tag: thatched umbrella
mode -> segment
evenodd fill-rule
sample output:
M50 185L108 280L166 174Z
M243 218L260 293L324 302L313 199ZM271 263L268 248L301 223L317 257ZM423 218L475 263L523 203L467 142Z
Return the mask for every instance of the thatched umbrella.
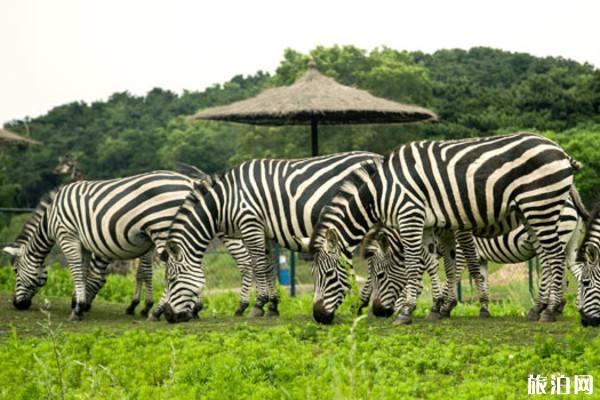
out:
M0 145L3 146L11 144L41 144L41 143L32 139L24 137L10 131L0 128Z
M252 98L236 102L229 105L211 108L196 113L190 119L200 119L229 121L260 125L294 125L311 123L312 156L318 155L318 124L361 124L384 123L403 123L436 120L437 116L430 110L420 107L396 102L376 97L365 91L342 85L331 78L323 75L317 70L315 62L310 60L307 72L291 85L267 89Z

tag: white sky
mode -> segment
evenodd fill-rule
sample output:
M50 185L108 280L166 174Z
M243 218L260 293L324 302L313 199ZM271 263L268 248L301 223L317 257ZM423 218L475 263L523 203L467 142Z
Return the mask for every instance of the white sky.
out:
M488 46L542 56L560 56L600 66L600 2L593 0L548 1L534 0L469 1L463 0L420 0L272 1L250 0L241 1L143 0L0 0L0 125L8 120L43 114L54 106L77 100L91 101L105 99L114 92L127 90L134 94L143 94L154 87L175 90L200 90L214 83L222 83L237 74L252 74L259 70L274 72L287 46L305 53L317 45L352 44L365 49L386 45L393 48L431 52L443 48L469 48L475 46Z

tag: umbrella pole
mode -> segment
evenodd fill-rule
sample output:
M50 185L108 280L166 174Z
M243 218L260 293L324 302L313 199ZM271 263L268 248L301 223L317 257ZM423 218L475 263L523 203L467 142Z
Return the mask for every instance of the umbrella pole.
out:
M311 121L311 147L312 155L313 157L318 156L318 129L317 127L318 123L316 118L312 118Z

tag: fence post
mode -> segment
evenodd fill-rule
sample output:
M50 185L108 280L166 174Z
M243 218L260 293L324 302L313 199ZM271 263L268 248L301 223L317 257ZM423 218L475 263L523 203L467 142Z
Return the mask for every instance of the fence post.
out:
M295 252L291 251L290 252L290 293L291 297L296 297L295 277L296 261Z

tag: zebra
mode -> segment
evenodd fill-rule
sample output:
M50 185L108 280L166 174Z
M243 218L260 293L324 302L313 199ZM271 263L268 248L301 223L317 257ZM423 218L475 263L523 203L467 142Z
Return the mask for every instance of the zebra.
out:
M157 171L125 178L102 181L80 181L61 186L50 198L50 203L45 209L32 235L15 260L17 275L14 303L17 308L28 308L38 287L37 271L43 270L43 261L55 243L59 245L69 264L75 289L75 303L70 319L81 320L85 310L101 284L93 284L94 280L106 279L103 272L110 261L136 258L146 254L163 240L170 220L192 187L192 180L183 175L167 171ZM90 264L89 273L85 277L88 260ZM88 286L91 293L86 293Z
M542 273L551 277L549 290L539 302L543 306L540 321L555 321L562 293L564 250L558 240L557 229L558 217L572 188L573 174L580 166L551 140L532 133L521 132L509 135L448 141L418 141L401 146L378 164L374 173L364 173L365 180L359 189L350 189L351 196L340 195L342 200L333 199L333 207L323 212L311 238L310 248L315 256L313 263L313 276L315 283L315 296L312 314L319 323L331 323L336 309L343 300L349 288L349 277L345 267L360 239L377 223L399 228L409 277L405 290L406 294L401 311L396 320L400 324L412 323L411 315L416 305L416 297L422 283L422 270L418 264L423 251L422 239L425 228L444 228L452 231L459 245L469 250L474 248L472 232L485 231L516 214L525 222L540 245L540 257L543 269ZM472 257L475 251L464 251L470 264L478 261Z
M597 204L592 212L586 228L587 228L583 244L578 255L578 261L580 261L582 266L580 275L578 280L579 286L578 296L579 300L579 311L581 318L581 322L584 327L591 326L595 327L600 325L600 204Z
M198 184L185 201L173 220L162 257L167 263L167 293L160 306L164 307L166 320L177 322L188 320L193 300L203 288L205 280L202 265L203 256L210 241L218 232L241 239L248 250L253 261L255 277L259 290L253 312L261 313L265 304L269 303L268 315L278 315L278 296L273 280L273 264L267 255L270 239L282 247L295 251L307 251L310 235L322 209L333 197L342 183L355 178L354 171L381 161L383 157L374 153L362 152L349 152L311 158L290 160L258 159L247 161L218 176L208 178Z
M27 221L25 223L16 239L11 243L4 246L2 250L11 257L11 264L15 273L18 274L16 262L22 253L24 248L35 233L38 225L43 217L47 209L50 205L55 194L55 190L43 195L38 204ZM36 275L30 279L33 287L37 287L36 290L44 286L47 280L48 274L47 269L43 267L32 271ZM31 302L16 302L13 297L13 305L18 309L26 309L30 307Z
M518 263L530 260L537 254L536 246L529 234L528 228L520 224L516 229L506 234L492 238L480 237L474 237L477 255L480 261L481 268L486 272L488 261L500 264L511 263ZM375 315L388 316L394 313L394 304L400 293L385 287L385 280L398 275L398 285L402 287L406 282L406 271L403 264L395 263L391 260L395 252L402 252L389 246L387 253L380 256L384 261L377 267L385 278L373 283L373 291L377 292L382 297L373 299L373 310ZM566 247L566 264L576 278L580 275L581 266L576 260L577 252L585 232L584 221L573 204L570 200L563 209L560 218L558 233L560 240ZM446 249L444 244L439 242L436 236L433 234L428 237L430 241L430 247L429 251L437 256L444 256L452 258L445 261L452 266L446 269L447 276L456 275L454 279L448 282L444 290L444 296L455 295L453 290L449 290L449 286L453 288L456 280L462 273L462 264L455 269L456 252L454 248ZM449 316L449 311L443 312L437 306L434 298L434 305L428 319L436 319ZM490 317L486 303L482 303L480 317ZM428 270L429 276L437 276L437 264L433 263ZM480 294L480 298L489 299L487 283L486 279L484 286L485 294ZM540 282L540 292L546 290L548 282ZM537 320L540 316L530 312L528 319ZM450 302L456 304L455 296ZM399 243L399 238L391 237ZM379 310L375 313L376 305ZM383 286L378 288L377 284ZM561 304L565 303L563 298Z
M130 177L105 181L80 181L66 185L50 193L43 198L15 242L2 249L14 257L13 265L17 274L17 282L13 304L17 309L30 308L31 299L47 279L47 271L42 262L56 241L60 245L71 268L75 284L71 320L81 320L83 311L88 311L94 298L106 281L106 267L113 259L128 259L128 255L137 254L141 257L136 277L136 290L126 313L132 314L139 303L142 285L146 285L146 304L140 315L146 317L153 304L152 273L152 248L162 246L170 220L193 186L193 179L178 173L167 171L157 171ZM247 251L241 247L239 241L222 236L221 239L240 267L244 281L247 277L250 264ZM240 309L247 307L249 293L242 292ZM80 293L85 286L84 296Z
M372 313L378 317L390 317L394 312L394 304L397 298L401 296L408 277L404 262L404 257L401 240L398 230L382 227L367 234L363 240L362 255L367 261L368 269L367 280L359 293L361 304L359 310L360 314L363 307L367 307L372 299ZM436 253L437 248L434 243L432 235L428 235L425 257L421 260L421 264L431 279L433 306L432 310L439 308L442 300L442 290L438 272Z

